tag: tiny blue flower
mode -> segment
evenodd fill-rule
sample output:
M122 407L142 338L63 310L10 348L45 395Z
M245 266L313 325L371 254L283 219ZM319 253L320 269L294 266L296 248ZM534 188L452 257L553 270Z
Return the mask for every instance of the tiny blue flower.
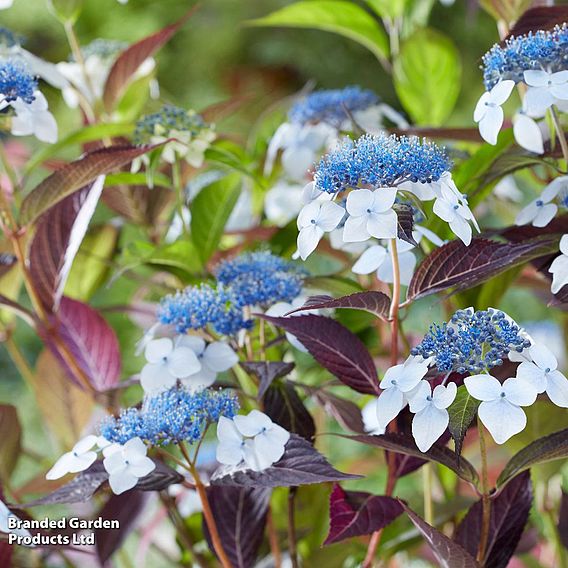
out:
M3 102L12 102L19 98L29 104L35 100L34 93L38 87L37 79L30 74L22 63L10 61L0 63L0 92Z

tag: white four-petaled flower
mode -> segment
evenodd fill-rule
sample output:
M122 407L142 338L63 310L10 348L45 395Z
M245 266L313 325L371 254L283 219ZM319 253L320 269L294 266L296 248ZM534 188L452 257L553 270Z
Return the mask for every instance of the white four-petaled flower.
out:
M35 135L41 141L49 143L56 143L58 136L58 128L57 123L54 117L48 109L48 105L44 95L39 91L35 91L34 95L35 99L29 104L19 99L10 103L16 114L12 119L11 128L11 133L15 136L22 136Z
M58 479L69 473L77 473L87 469L97 460L97 453L92 449L98 442L98 437L94 435L88 435L76 443L70 451L61 456L46 475L46 479L51 480Z
M498 134L502 126L504 119L504 113L501 107L508 99L515 85L515 81L510 80L499 81L490 91L483 93L476 106L474 113L474 121L478 123L480 133L483 139L492 145L496 144Z
M370 237L390 239L397 237L398 224L396 212L392 209L397 193L397 188L380 188L373 191L366 189L361 189L350 192L347 198L346 207L349 216L345 223L343 235L344 242L356 242L368 240Z
M112 444L106 447L103 451L105 458L103 462L105 469L109 474L109 483L112 490L115 494L120 494L136 486L139 479L146 476L156 468L155 464L151 459L146 456L147 452L147 447L140 438L136 437L131 439L123 445L117 444Z
M568 409L568 380L558 369L558 363L556 357L548 348L543 345L532 345L527 351L531 361L522 361L517 370L517 378L526 381L539 393L546 392L552 402L558 406Z
M472 230L470 222L479 230L476 219L468 205L466 198L458 193L450 187L442 184L441 193L434 203L433 210L436 215L447 222L452 230L462 241L466 245L471 244L472 234Z
M568 176L561 176L553 181L544 188L540 196L520 211L515 220L516 225L522 225L531 224L536 227L543 227L549 224L556 214L558 210L558 206L552 202L558 195L568 182Z
M298 251L303 261L314 251L325 232L329 232L336 228L341 221L345 213L344 209L335 203L328 201L312 201L303 207L298 216L297 224L299 231L297 241Z
M469 394L478 400L482 401L478 409L478 415L481 421L488 430L497 444L502 444L510 438L524 429L527 423L527 417L521 407L531 406L535 401L537 396L535 388L525 381L518 378L509 378L502 384L494 377L484 374L465 377L464 382Z
M560 250L561 254L553 261L548 271L553 274L553 280L551 288L552 293L555 294L559 292L564 286L568 285L568 233L560 239Z
M568 100L568 70L561 71L552 73L544 70L528 70L524 72L524 80L529 87L524 98L524 105L528 112L533 115L542 116L548 108L554 104L557 99L562 100Z

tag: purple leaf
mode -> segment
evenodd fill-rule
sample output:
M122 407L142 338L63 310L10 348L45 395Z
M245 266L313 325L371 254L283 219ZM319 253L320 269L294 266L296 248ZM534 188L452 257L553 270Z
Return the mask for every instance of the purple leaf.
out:
M551 30L557 25L561 26L564 22L568 21L568 7L564 6L538 6L538 7L527 9L515 23L509 32L507 38L515 37L540 30Z
M263 400L264 408L264 412L275 422L290 432L296 433L303 438L311 442L315 435L315 424L313 419L301 400L293 386L288 382L283 382L279 384L274 384L267 390Z
M558 529L559 537L564 547L568 550L568 494L564 491L562 491L561 503L560 508L559 514Z
M265 361L255 362L253 361L240 362L240 365L246 372L257 377L259 381L258 393L257 398L260 400L274 380L288 375L294 368L296 364L292 363Z
M544 255L550 254L558 248L558 239L554 236L546 236L521 243L502 243L482 238L474 238L469 246L464 245L460 240L454 240L438 248L419 265L408 287L407 300L414 300L438 292L452 288L456 291L471 288L513 267Z
M453 541L441 532L427 523L413 511L402 502L401 503L404 509L412 522L425 539L435 556L439 564L440 568L479 568L479 565L473 557L457 543Z
M112 495L97 515L104 520L119 521L119 529L95 529L95 536L97 555L101 564L104 565L107 561L120 547L128 535L133 529L138 518L142 512L147 499L147 497L143 492L135 490L131 490L119 495Z
M287 313L286 316L302 311L317 309L326 309L345 308L366 311L382 319L386 319L388 317L391 300L387 295L381 292L373 291L366 291L364 292L359 292L338 298L334 298L327 295L320 295L310 296L306 301L304 305Z
M533 497L530 473L526 471L512 480L504 490L491 499L491 516L489 534L485 556L482 563L485 568L506 568L518 545L529 517ZM470 509L458 527L454 540L466 549L474 557L478 551L481 532L482 518L482 501L478 500Z
M406 435L395 433L389 433L380 436L368 435L346 436L340 435L342 437L370 445L380 447L386 450L406 455L439 463L447 467L456 473L460 477L475 486L478 482L478 476L474 467L466 460L460 457L454 452L448 448L438 443L425 453L421 452L416 446L413 439Z
M370 493L349 491L345 491L336 483L330 497L330 531L323 545L330 544L357 536L368 535L385 527L402 514L403 508L398 500L387 496L374 496Z
M0 437L0 477L5 484L8 484L11 476L17 464L21 451L22 428L18 416L17 410L15 406L6 404L0 404L0 431L2 434Z
M0 253L0 276L5 274L16 264L17 260L16 256L12 254L8 253Z
M397 213L398 233L398 238L415 246L419 246L413 236L414 224L414 215L412 206L405 204L398 204L398 203L393 206L393 210Z
M334 469L325 458L307 441L292 433L287 444L284 456L275 464L261 472L257 472L240 467L224 466L219 468L213 475L211 479L211 485L217 485L252 487L288 487L361 478L361 476L342 473Z
M250 568L254 565L258 552L263 540L271 492L267 489L257 488L216 486L209 486L206 491L213 515L215 519L224 550L235 568ZM203 521L203 530L212 552L215 553L207 526Z
M316 361L339 379L343 383L358 392L366 394L376 394L380 392L375 365L365 346L358 337L342 325L334 320L323 316L309 315L290 317L271 317L260 314L262 318L292 334L305 346Z
M568 457L568 429L565 429L535 440L512 457L506 465L497 480L497 488L502 488L520 473L535 465L559 459L564 459Z
M34 287L44 305L49 311L57 310L73 261L86 232L102 191L104 183L104 176L100 176L93 182L67 197L51 208L39 218L36 231L29 251L29 268Z
M318 389L307 387L303 387L312 397L315 401L325 409L326 413L336 419L339 424L344 428L359 434L364 434L366 433L360 409L356 404L348 400L341 398L322 389Z

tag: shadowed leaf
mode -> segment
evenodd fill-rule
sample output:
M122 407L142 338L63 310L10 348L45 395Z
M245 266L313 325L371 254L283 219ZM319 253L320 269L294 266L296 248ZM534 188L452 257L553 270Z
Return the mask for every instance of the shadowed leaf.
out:
M480 566L473 557L457 543L453 541L441 532L427 523L413 511L401 502L404 509L412 522L425 539L435 556L439 564L440 568L477 568Z
M391 300L387 295L381 292L370 291L356 293L338 298L334 298L326 295L320 295L310 296L306 301L304 305L287 313L286 316L302 311L317 309L326 309L345 308L365 311L383 319L387 319Z
M414 222L414 215L412 206L405 204L395 204L392 209L397 213L398 233L398 238L415 246L419 246L413 236Z
M321 365L345 384L358 392L366 394L376 394L380 392L376 370L372 359L365 346L358 337L338 322L330 318L313 315L307 315L277 318L259 314L262 318L292 334L301 342L315 359Z
M556 237L544 237L521 243L502 243L482 238L474 238L469 246L464 245L460 240L455 240L440 247L427 257L418 267L409 285L407 297L410 301L416 299L451 288L457 291L473 287L515 266L552 252L559 247Z
M529 32L535 32L539 30L551 30L557 25L561 25L568 20L568 6L540 6L526 10L512 27L506 39L515 36L523 35Z
M289 374L294 369L295 365L294 363L290 363L269 361L262 361L258 362L250 361L242 362L239 364L246 372L257 377L259 381L258 393L257 398L261 399L264 395L266 391L275 379L281 378Z
M224 550L228 556L234 568L252 568L263 540L270 498L270 489L256 488L213 486L208 486L207 494ZM207 525L203 521L203 530L212 552L214 551Z
M403 508L398 500L387 496L375 496L369 493L350 491L345 491L336 483L330 497L330 526L329 533L324 543L326 545L341 541L353 537L372 534L374 532L382 529L402 514Z
M326 413L336 419L341 426L358 434L365 434L365 429L360 409L356 404L352 402L320 389L308 388L304 387L310 394L315 401L325 409Z
M102 191L104 182L103 175L87 186L67 197L51 208L38 219L36 231L29 252L29 270L35 289L44 305L49 311L57 309L75 257L86 232Z
M562 495L560 509L559 513L558 528L559 537L564 547L568 550L568 494L563 490Z
M333 481L338 481L361 478L361 476L342 473L334 469L323 455L318 452L310 443L297 435L291 434L290 439L286 445L285 454L279 461L261 472L257 472L240 467L223 466L214 473L211 479L211 485L218 485L250 487L284 487L304 485Z
M568 429L564 429L534 441L512 457L501 473L497 481L497 487L502 488L520 473L535 465L559 459L566 459L568 456Z
M0 404L0 431L2 434L0 437L0 477L3 483L9 484L10 478L17 464L21 449L21 442L22 432L16 408L14 406L6 404Z
M529 517L533 498L530 474L527 470L513 479L503 491L496 495L491 501L491 516L489 534L483 566L487 568L506 568L518 545ZM480 539L482 522L482 503L480 499L470 509L458 527L454 540L473 556L477 554Z
M464 438L468 429L476 415L480 402L472 397L463 384L458 389L456 397L452 405L448 408L449 418L449 430L451 435L455 442L456 453L460 456Z
M27 225L46 211L70 195L93 182L97 177L110 173L128 164L137 157L143 155L157 146L113 146L87 153L79 159L59 169L45 179L23 200L20 212L20 224Z

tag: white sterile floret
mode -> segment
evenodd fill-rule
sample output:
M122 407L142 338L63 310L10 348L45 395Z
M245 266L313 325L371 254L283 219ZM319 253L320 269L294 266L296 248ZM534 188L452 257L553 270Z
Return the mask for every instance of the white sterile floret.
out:
M553 280L551 288L552 293L555 294L559 292L564 286L568 285L568 233L560 239L560 250L561 254L553 261L548 271L553 274Z
M412 394L409 401L410 412L415 413L412 423L412 431L417 447L423 452L427 452L446 430L449 423L449 415L447 408L454 402L457 392L457 387L455 383L449 383L447 387L442 385L435 386L433 393L430 385L426 380L422 380Z
M156 468L155 464L151 459L146 456L147 452L147 447L140 438L136 437L131 439L123 445L117 444L113 444L104 449L105 458L103 462L105 469L109 474L109 483L113 493L120 494L131 489L137 485L139 479L146 476Z
M76 443L70 451L62 455L53 466L46 474L46 479L51 480L59 479L69 473L77 473L87 469L97 460L97 453L93 451L93 447L98 444L98 437L94 435L88 435Z
M219 442L217 449L217 459L220 463L228 465L238 465L244 462L247 468L257 471L262 471L279 461L284 454L286 444L290 437L290 433L275 423L265 414L257 410L253 410L247 415L237 415L232 421L221 416L217 428L217 435Z
M377 410L378 398L374 398L366 404L361 411L362 421L366 432L372 435L384 435L386 428L379 423Z
M465 385L470 395L478 400L482 401L478 409L478 414L481 421L490 433L497 444L502 444L525 428L527 423L527 417L521 407L531 406L535 401L537 396L536 389L527 382L517 378L509 378L502 384L494 377L484 374L470 376L464 379Z
M483 93L476 106L474 113L474 121L478 123L480 133L483 139L492 145L496 144L498 134L502 126L504 119L504 113L501 107L508 99L516 83L512 79L498 82L490 91Z
M447 185L441 186L441 194L436 200L433 207L434 213L449 224L451 229L462 241L466 245L471 244L472 234L471 222L479 232L479 227L472 212L467 203L466 198Z
M298 251L303 261L314 251L325 232L329 232L336 228L344 216L345 210L335 203L327 201L312 201L303 207L298 217L297 225L299 230L297 241Z
M556 99L564 100L568 100L568 70L551 73L544 70L528 70L523 73L526 84L529 86L524 98L524 106L530 114L542 116L547 109L555 103Z
M558 363L556 357L548 348L543 345L533 345L527 350L530 361L522 361L517 370L517 378L527 382L539 393L546 392L552 402L558 406L568 408L568 379L558 369Z
M543 133L538 123L524 112L518 112L513 119L513 130L515 141L523 148L531 152L538 154L544 153L544 140Z
M377 414L380 427L385 427L397 416L407 403L411 391L416 388L428 371L428 364L420 357L415 357L411 356L404 363L388 368L380 384L380 386L383 391L378 398L377 407Z
M558 195L568 184L568 176L561 176L553 181L544 188L540 196L520 211L515 220L515 225L523 225L530 224L536 227L543 227L549 224L556 214L558 210L558 206L552 202Z
M371 237L380 238L397 238L398 221L396 212L392 209L397 195L397 189L391 188L380 188L373 191L365 189L356 190L349 193L346 203L346 209L349 216L345 223L343 235L344 242L357 242L367 240Z
M234 366L238 361L238 356L227 343L220 341L207 344L203 338L196 336L180 336L176 341L176 347L188 347L195 353L201 365L199 370L186 376L181 379L182 383L192 390L197 390L205 388L213 384L218 374L227 370Z
M303 198L305 186L293 183L289 183L283 180L279 180L265 195L264 208L267 220L279 227L284 227L293 219L298 215L304 204Z
M48 109L48 104L44 96L39 90L34 93L34 100L29 104L18 98L18 99L10 103L16 114L12 119L11 124L11 133L15 136L26 136L33 135L41 141L49 143L56 143L58 136L58 128L57 123L54 117Z

